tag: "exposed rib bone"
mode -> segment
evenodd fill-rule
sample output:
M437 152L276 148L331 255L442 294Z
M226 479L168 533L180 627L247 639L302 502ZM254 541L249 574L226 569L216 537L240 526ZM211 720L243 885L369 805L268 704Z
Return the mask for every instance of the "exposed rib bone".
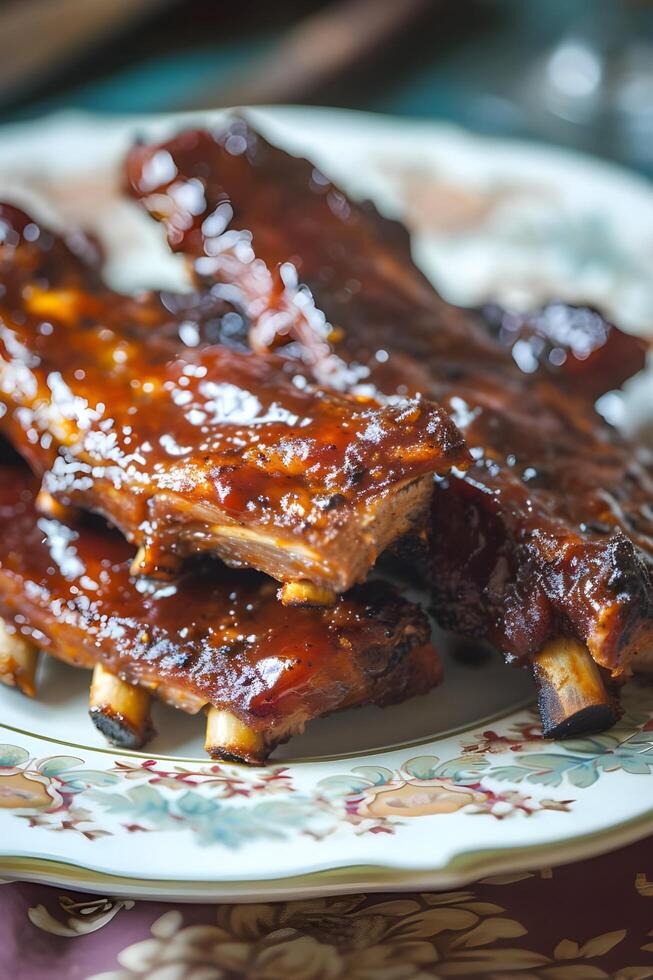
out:
M36 509L42 514L47 517L61 522L70 524L74 518L75 510L59 502L48 492L44 490L40 490L36 499Z
M547 644L533 661L533 671L538 689L538 703L542 721L543 735L548 738L572 737L607 728L614 724L619 714L617 701L607 691L599 669L583 644L572 638L560 637Z
M8 686L14 686L30 697L34 697L36 691L35 674L38 658L38 649L33 643L16 633L10 633L4 621L0 619L0 682Z
M134 577L154 578L163 580L172 579L177 575L181 566L181 560L175 556L142 544L138 549L130 567L130 574Z
M315 585L307 580L298 580L284 583L279 590L279 598L284 606L301 606L305 607L326 606L334 606L337 596L333 590Z
M235 761L246 761L252 763L259 761L265 756L265 744L262 735L247 727L242 721L229 711L212 706L208 709L207 716L205 744L205 750L212 758Z
M154 732L150 716L150 694L145 690L130 684L106 670L103 665L98 664L94 668L90 691L89 713L95 725L111 743L124 748L139 748L151 737Z

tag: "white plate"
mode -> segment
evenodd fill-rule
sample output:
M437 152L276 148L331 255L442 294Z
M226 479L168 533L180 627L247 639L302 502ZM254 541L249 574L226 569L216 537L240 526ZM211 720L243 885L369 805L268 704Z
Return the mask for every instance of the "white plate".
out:
M445 685L430 695L387 710L368 708L316 722L263 769L214 765L202 757L199 722L161 707L157 711L159 734L144 754L108 750L86 716L88 675L43 659L38 702L0 689L0 874L119 894L185 899L283 897L353 890L448 887L491 873L576 859L625 843L653 831L653 688L639 682L625 692L626 715L617 728L605 735L556 745L539 738L529 677L489 656L476 666L455 656L446 638L439 638L447 669ZM256 123L278 141L311 157L355 194L372 196L387 213L404 216L415 231L416 257L448 296L463 304L493 297L524 304L551 296L603 304L621 324L653 330L653 195L647 184L608 166L560 151L477 138L451 128L334 111L277 109L252 112ZM164 133L181 124L178 118L114 120L65 115L5 131L0 146L0 195L94 227L109 246L108 277L121 288L184 285L183 264L165 250L161 230L117 194L117 165L135 133ZM606 412L638 424L653 414L651 375L631 383L628 396L605 399Z

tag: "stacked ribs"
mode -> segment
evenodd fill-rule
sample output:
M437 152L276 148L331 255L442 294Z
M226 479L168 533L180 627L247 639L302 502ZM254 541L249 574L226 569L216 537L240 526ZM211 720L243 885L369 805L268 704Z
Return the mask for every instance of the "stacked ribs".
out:
M187 565L174 584L145 582L130 575L133 550L121 534L83 516L70 526L41 515L36 505L38 481L14 461L2 465L0 497L0 612L8 624L20 624L21 651L29 657L29 646L42 648L65 661L83 667L102 665L95 678L91 712L101 730L124 746L138 747L149 734L149 691L192 714L211 705L206 750L220 757L259 762L278 744L301 730L310 718L363 703L387 704L427 690L440 679L440 666L431 646L428 618L380 582L356 587L329 608L291 609L280 604L273 581L255 572L234 574L219 561L204 557ZM24 658L13 666L14 680L29 693L33 676ZM112 685L111 677L121 677L129 684ZM0 651L10 638L5 631L0 637Z
M213 339L236 313L228 303L200 300L193 320L188 299L149 294L133 299L109 291L101 281L88 243L62 240L13 207L1 207L0 385L3 433L27 461L39 482L20 489L18 475L7 473L5 578L0 598L6 607L4 678L31 690L36 646L43 646L59 657L84 664L97 663L91 693L92 714L99 726L127 745L143 742L150 728L145 688L192 711L208 704L207 746L213 756L259 761L314 716L368 702L382 704L428 690L441 676L425 614L379 584L345 592L364 578L381 549L427 522L434 474L469 461L461 435L445 411L419 397L388 405L322 388L288 371L286 359L236 350ZM93 537L83 521L89 511L121 530L119 562L106 557L118 546L107 534ZM257 568L283 585L225 569L218 561L195 571L199 559L214 555L234 569ZM21 548L10 531L14 521L21 526ZM24 495L31 494L28 517L21 515Z
M472 312L447 305L412 263L406 230L367 204L354 204L313 165L272 146L239 118L215 132L191 130L159 146L136 145L125 162L128 189L165 228L171 248L188 256L195 293L122 296L104 286L95 249L82 237L63 240L11 206L0 209L0 429L32 469L10 460L2 474L0 573L0 656L5 678L31 693L36 647L94 670L90 711L111 738L138 745L148 736L150 692L192 712L208 707L207 748L214 757L259 761L313 717L362 703L383 704L425 692L442 674L424 613L381 582L361 584L383 551L407 556L419 567L439 623L460 634L490 641L511 661L530 665L538 685L544 731L554 736L604 728L618 717L618 683L653 645L653 460L600 419L593 402L644 365L645 347L591 311L554 304L530 316L513 316L495 307Z
M311 164L273 147L240 119L223 131L185 133L161 146L134 148L127 162L128 185L153 216L164 222L171 246L189 256L197 281L218 297L228 292L251 320L250 336L255 347L285 352L334 386L389 397L419 393L442 403L464 434L475 463L467 470L436 481L428 576L436 612L443 625L467 636L488 638L511 660L533 663L542 688L545 729L564 732L572 706L576 725L605 725L618 709L597 668L615 679L627 673L634 656L652 646L653 464L650 453L625 442L595 411L594 400L645 365L645 344L620 332L593 311L552 305L529 317L509 317L498 310L466 311L445 303L411 261L409 239L403 227L380 216L370 204L355 205ZM552 704L551 680L563 705Z

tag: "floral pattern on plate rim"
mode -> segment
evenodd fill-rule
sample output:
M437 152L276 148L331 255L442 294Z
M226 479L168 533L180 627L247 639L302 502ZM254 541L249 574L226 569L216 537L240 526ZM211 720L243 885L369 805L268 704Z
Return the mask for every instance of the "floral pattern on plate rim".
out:
M649 686L642 681L629 689L625 714L616 727L606 733L559 743L544 742L533 716L517 723L508 721L505 730L462 735L459 739L460 755L442 760L434 754L409 755L395 768L367 763L316 781L309 791L299 791L294 782L292 765L250 769L211 763L201 766L135 758L115 759L110 769L92 769L78 756L59 755L35 760L21 744L0 745L0 808L9 810L32 827L78 833L90 840L127 833L190 830L198 844L236 848L251 840L283 840L293 833L308 834L317 842L345 826L356 834L392 833L405 820L463 812L467 815L488 815L498 820L516 816L531 817L542 811L571 812L577 794L616 771L633 776L653 773L653 716ZM538 789L563 789L565 799L538 795Z

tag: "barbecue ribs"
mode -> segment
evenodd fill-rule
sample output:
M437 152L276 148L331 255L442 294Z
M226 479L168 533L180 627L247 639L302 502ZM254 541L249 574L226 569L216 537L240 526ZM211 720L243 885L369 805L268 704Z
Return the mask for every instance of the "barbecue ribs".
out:
M129 576L133 547L101 521L84 518L71 527L41 515L36 508L38 482L21 463L0 463L0 614L6 622L0 640L22 644L29 641L64 661L89 669L100 663L109 671L194 714L207 704L219 712L218 718L238 719L240 737L208 746L213 756L261 763L276 745L303 730L306 721L342 709L369 703L388 705L427 691L441 679L440 663L430 643L430 626L424 614L380 581L358 587L329 609L288 609L276 601L274 583L255 572L233 572L214 559L203 558L190 563L175 584L146 584ZM102 728L124 744L137 744L119 718ZM29 690L30 677L11 676L5 657L5 678Z
M409 237L398 223L382 218L370 204L355 204L311 164L274 147L238 118L217 131L188 131L161 145L133 147L126 164L128 187L154 217L163 221L172 248L190 256L197 281L217 297L227 294L241 305L251 323L250 342L255 349L279 348L285 356L313 364L314 375L335 386L374 395L424 395L444 405L464 434L475 462L468 471L438 480L434 497L430 576L436 613L444 626L473 637L487 636L511 661L534 662L565 636L588 650L597 665L615 677L627 674L634 655L653 646L653 465L651 455L625 441L594 411L593 399L645 363L642 343L589 316L567 310L566 334L549 310L517 322L512 338L497 310L485 314L456 308L444 302L411 261ZM580 721L585 726L605 724L614 714L609 711ZM518 362L526 347L531 351L529 364Z
M184 555L211 550L232 566L252 566L282 581L309 580L318 590L289 589L287 596L330 598L362 580L382 550L425 518L432 493L432 475L468 461L462 437L444 411L417 396L385 407L364 396L353 397L313 386L287 359L262 356L200 341L198 324L173 318L162 296L124 297L104 288L96 271L60 239L11 206L0 206L0 277L0 427L43 480L44 490L63 504L87 508L102 514L141 548L135 569L151 576L162 575ZM224 321L240 315L217 299Z

